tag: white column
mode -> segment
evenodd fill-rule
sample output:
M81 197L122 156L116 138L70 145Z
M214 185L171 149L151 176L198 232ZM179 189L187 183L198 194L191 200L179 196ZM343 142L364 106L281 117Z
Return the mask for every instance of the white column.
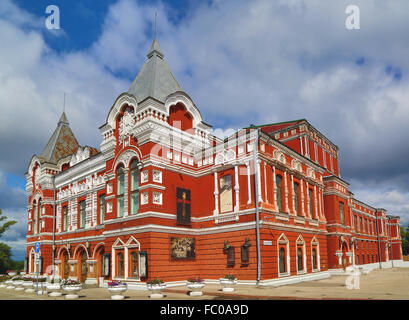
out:
M124 204L124 217L128 216L128 182L129 168L124 168Z
M262 161L258 160L257 161L257 166L255 166L255 170L258 170L258 178L257 180L259 193L258 197L258 201L261 202L262 202L262 198L261 185L261 177L260 162Z
M323 189L321 189L320 196L321 206L322 210L321 214L322 212L322 217L325 221L326 220L325 215L324 205L323 194Z
M238 165L235 165L234 169L235 171L235 184L234 188L235 192L235 206L234 211L239 211L239 187L238 170Z
M218 208L218 194L219 196L218 187L218 177L217 172L214 172L214 192L215 204L214 215L218 215L219 211Z
M301 214L302 216L306 216L304 206L304 193L303 189L304 190L303 186L304 184L302 179L300 179L301 196Z
M315 185L314 186L314 201L315 217L318 218L319 216L319 212L317 204L317 189ZM311 214L314 216L314 213Z
M251 189L250 172L250 164L248 161L246 164L247 172L247 176L248 192L248 202L246 203L250 204L251 202Z
M267 188L267 178L266 171L267 163L263 162L264 172L264 179L265 195L265 202L268 203L269 203L268 199Z
M127 279L128 275L128 249L126 246L124 249L124 265L125 263L124 270L124 278Z
M289 191L288 193L287 178L287 174L285 170L284 173L284 177L285 193L285 204L284 202L285 206L284 211L288 213L290 213L290 212L288 204L288 195Z
M277 204L277 196L276 191L277 193L276 186L276 175L275 166L272 166L273 172L273 200L275 209L277 209L278 211Z
M291 213L296 214L295 211L295 197L294 182L293 176L294 175L290 174L291 180L292 197L293 212Z
M306 181L306 187L307 205L306 216L310 218L312 217L312 212L310 212L310 193L308 181Z
M115 258L115 250L116 249L112 248L111 259L111 268L112 272L111 276L113 279L116 275L115 264L116 259Z
M305 156L309 158L309 150L308 145L307 138L308 137L304 136L305 149L306 153L305 151Z

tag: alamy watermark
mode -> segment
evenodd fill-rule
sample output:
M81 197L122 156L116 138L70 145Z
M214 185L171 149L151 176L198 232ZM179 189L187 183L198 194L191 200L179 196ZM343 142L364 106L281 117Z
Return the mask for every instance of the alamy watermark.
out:
M45 27L50 30L56 30L60 29L60 10L58 6L54 5L50 5L46 7L45 13L50 15L46 17L45 22Z
M356 5L348 5L346 8L345 13L349 15L348 16L346 19L345 23L345 27L349 30L353 30L360 29L360 8Z

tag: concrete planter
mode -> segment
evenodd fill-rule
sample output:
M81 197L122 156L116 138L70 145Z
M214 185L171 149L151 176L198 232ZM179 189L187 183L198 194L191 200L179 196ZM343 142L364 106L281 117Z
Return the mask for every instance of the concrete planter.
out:
M120 300L124 299L124 296L122 295L127 289L127 285L125 284L126 285L121 285L108 287L108 289L111 294L111 299L114 300Z
M162 293L162 291L166 288L166 284L157 284L153 285L151 284L147 284L147 288L152 292L149 297L152 298L163 298L164 296Z
M188 282L187 284L187 288L190 290L189 295L192 296L201 296L203 295L202 288L203 288L205 284L204 283L194 282Z
M49 296L54 297L58 297L62 295L61 291L61 287L60 283L47 283L46 286L47 290L50 291Z
M82 288L82 284L77 284L79 285L73 285L63 286L61 287L64 292L67 293L65 297L67 299L75 299L79 298L78 294L77 294Z
M225 292L233 292L234 290L234 285L238 284L237 283L237 279L232 280L225 278L221 278L219 279L220 283L223 287L222 291Z

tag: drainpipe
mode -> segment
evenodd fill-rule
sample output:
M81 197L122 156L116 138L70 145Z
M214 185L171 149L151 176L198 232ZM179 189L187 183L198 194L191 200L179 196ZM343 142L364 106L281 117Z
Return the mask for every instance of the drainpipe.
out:
M375 215L376 219L376 227L378 248L378 256L379 268L382 269L381 262L381 258L380 241L379 235L378 222L378 211L375 211L376 217Z
M390 252L391 256L392 268L394 267L393 260L393 249L391 235L391 221L390 223L391 218L389 216L388 218L389 229L390 239Z
M259 195L258 184L258 173L259 175L258 168L257 159L258 147L259 133L259 129L257 129L257 134L256 139L254 143L253 157L254 171L254 181L255 193L256 227L256 236L257 258L257 277L256 284L258 285L260 281L261 273L261 265L260 242L260 233L259 210L259 198L258 193Z
M52 253L52 260L53 272L53 276L55 276L55 230L56 208L56 199L55 180L55 174L52 179L53 183L53 190L54 194L53 196L54 200L53 207L53 236Z

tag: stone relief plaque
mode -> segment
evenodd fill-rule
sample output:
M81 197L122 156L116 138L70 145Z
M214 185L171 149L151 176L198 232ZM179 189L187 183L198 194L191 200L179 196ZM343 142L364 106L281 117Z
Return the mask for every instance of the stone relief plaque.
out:
M171 258L174 259L194 259L195 257L195 238L183 237L171 237Z

